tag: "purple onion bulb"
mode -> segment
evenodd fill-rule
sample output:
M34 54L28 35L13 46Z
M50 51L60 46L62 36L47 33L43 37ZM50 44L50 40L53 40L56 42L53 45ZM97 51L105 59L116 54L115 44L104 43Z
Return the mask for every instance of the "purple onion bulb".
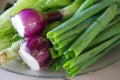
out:
M10 20L14 28L18 33L19 35L23 37L27 37L40 34L43 30L46 25L58 20L61 20L63 16L59 11L53 12L43 13L39 13L38 11L31 9L25 9L21 11L16 15L11 17Z
M40 70L41 68L45 68L48 63L50 59L50 51L49 53L50 44L49 43L45 38L36 36L31 36L33 37L26 38L23 40L18 51L19 54L25 63L33 70Z
M10 19L13 25L13 26L20 36L25 37L29 37L30 36L39 34L43 29L44 27L44 21L42 19L41 15L36 11L32 9L25 9L21 11L16 15L11 17Z

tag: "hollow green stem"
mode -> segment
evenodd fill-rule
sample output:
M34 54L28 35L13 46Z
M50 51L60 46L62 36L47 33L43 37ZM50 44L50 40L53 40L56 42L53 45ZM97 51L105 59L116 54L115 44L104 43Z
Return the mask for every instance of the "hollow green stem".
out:
M95 55L95 56L88 59L79 64L78 64L75 66L67 70L67 72L66 76L69 78L70 78L80 73L81 71L82 70L89 66L90 65L95 62L99 59L105 55L113 48L119 44L120 44L120 41L119 40L117 41L110 46L105 49L102 51L97 55Z
M80 13L81 14L76 15L65 22L52 30L47 33L47 38L49 38L51 40L52 37L53 39L57 37L55 36L60 36L58 35L62 34L67 31L71 29L82 22L83 21L88 18L94 15L100 11L104 9L110 5L113 4L113 1L109 1L105 0L105 1L100 2L88 8Z
M64 54L65 54L66 58L75 57L77 57L89 44L97 35L98 34L104 29L105 29L105 28L110 21L115 17L117 10L116 12L117 8L117 5L114 4L110 6L97 20L90 26L89 27L72 45ZM71 55L72 53L72 57Z

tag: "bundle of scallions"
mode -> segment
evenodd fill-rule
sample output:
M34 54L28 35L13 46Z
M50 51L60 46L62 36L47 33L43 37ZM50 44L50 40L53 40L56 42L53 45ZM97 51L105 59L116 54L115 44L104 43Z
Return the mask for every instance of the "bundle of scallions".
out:
M47 33L47 38L52 42L53 46L50 50L51 51L51 55L53 59L49 66L50 68L51 69L55 71L61 70L62 68L66 70L66 76L68 77L72 77L78 74L84 69L99 59L107 53L114 47L120 43L120 20L119 7L119 3L117 4L112 0L109 1L107 0L98 1L97 3L93 4L89 7L84 10L81 11L81 8L85 7L89 2L91 0L86 0L83 4L78 10L70 19L59 25L58 26Z

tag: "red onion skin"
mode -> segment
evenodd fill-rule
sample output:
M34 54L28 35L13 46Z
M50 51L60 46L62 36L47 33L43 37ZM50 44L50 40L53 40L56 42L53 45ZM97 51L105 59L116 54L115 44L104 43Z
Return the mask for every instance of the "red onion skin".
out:
M33 9L27 8L29 9L24 9L21 11L16 15L11 17L10 19L13 25L13 26L20 35L20 36L25 37L29 37L35 35L39 35L43 30L45 26L51 23L62 19L63 17L62 13L59 12L61 11L49 12L44 13L44 12L41 13Z
M32 16L33 17L35 16L35 18L33 21L36 21L36 23L40 23L41 25L41 22L43 26L44 24L44 26L51 23L55 21L61 20L63 18L63 14L59 11L52 12L48 12L44 13L45 12L41 13L33 9L25 9L23 10L19 13L21 17L22 20L24 20L24 18L27 19L27 17L30 17L31 20L29 21L30 20L24 22L26 23L24 24L31 22L32 24ZM37 15L38 16L40 17L38 17L36 18ZM37 22L35 19L36 19L38 20ZM29 25L30 24L28 24L28 25ZM34 26L34 25L33 24L33 26Z
M39 34L43 29L45 25L43 24L45 24L43 20L42 19L41 15L38 14L38 12L32 9L25 9L21 11L18 15L19 15L22 22L25 27L24 26L25 34L24 33L25 37L28 37L35 34Z
M61 20L63 18L63 14L59 11L55 11L55 12L44 13L42 16L44 21L46 25L51 23L55 21Z
M41 37L35 36L31 36L33 37L25 38L24 40L21 44L21 45L24 44L25 44L25 48L27 48L25 50L32 56L37 60L40 66L40 68L45 68L46 66L49 62L50 58L50 52L49 51L50 45L48 41L45 41L47 40Z

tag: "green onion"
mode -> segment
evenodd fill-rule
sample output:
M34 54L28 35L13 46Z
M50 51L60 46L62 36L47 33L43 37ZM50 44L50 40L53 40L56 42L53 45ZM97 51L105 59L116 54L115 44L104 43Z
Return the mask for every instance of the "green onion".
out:
M119 32L120 30L119 30L120 23L118 22L118 23L116 23L117 24L111 25L111 23L113 24L114 23L114 21L110 23L109 25L111 25L110 27L109 27L103 31L92 41L90 45L94 43L94 41L96 42L96 38L100 44L96 44L96 45L94 45L94 47L91 48L92 49L107 41L108 40L117 35L120 34ZM60 60L57 60L57 62L56 61L54 61L54 64L51 64L51 66L50 67L54 66L52 69L55 71L56 70L57 65L54 65L54 64L57 64L60 63L59 65L61 65L61 67L59 66L59 68L57 69L57 71L60 70L62 68L62 66L65 62L69 60L64 58L60 58ZM61 63L59 61L61 61L62 59L64 59L64 63ZM88 49L84 51L82 54L86 53L86 51L88 51ZM106 39L104 41L101 41L101 38ZM58 54L56 49L56 53L53 54ZM107 36L112 36L108 38ZM113 35L110 35L108 34L109 33ZM87 48L89 48L89 44ZM118 20L115 20L115 22ZM107 35L107 36L104 36L104 35ZM64 56L61 56L61 57L64 57ZM112 29L113 31L111 31ZM113 43L112 45L114 45ZM119 18L116 18L119 19ZM104 33L102 34L102 33ZM103 34L105 34L103 35ZM100 35L101 34L101 35ZM55 49L54 50L55 50ZM89 49L90 50L90 49ZM98 50L99 51L99 50ZM59 58L58 59L59 59ZM82 65L82 64L81 65Z
M107 47L111 47L111 45L114 46L113 44L120 39L120 34L117 35L109 40L103 43L92 49L87 52L86 52L79 56L66 62L63 67L64 67L64 70L65 68L68 72L67 73L68 75L66 76L71 77L75 75L79 73L77 72L79 72L83 69L85 68L92 63L98 59L100 58L95 56L97 56L101 55L102 56L106 54L104 53L100 53L103 51L107 49L107 48L110 49Z
M64 7L71 4L73 1L74 0L44 0L45 2L45 4L43 6L39 5L38 6L38 10L40 6L40 9L42 6L42 11L45 11L51 9L59 7L57 8L62 7Z
M41 34L41 35L46 37L47 32L53 29L65 21L61 20L59 21L57 21L50 24L46 26L45 27Z
M110 1L106 0L101 2L100 2L90 7L83 11L79 14L74 16L62 24L58 26L52 30L47 33L47 38L51 40L53 37L53 39L57 37L55 36L58 36L63 33L71 29L86 19L90 17L99 12L107 7L111 4L113 4L113 1Z
M62 19L67 19L71 17L81 5L82 4L84 0L75 0L72 4L68 6L61 10L60 11L63 15L64 13L64 18Z
M88 27L89 27L92 22L96 20L97 16L95 16L91 18L86 20L82 23L77 26L71 30L68 31L63 34L65 35L60 35L54 44L54 46L51 52L52 56L51 54L52 58L55 58L61 56L65 50L69 48L76 38ZM54 53L53 50L54 49L56 54L52 54Z
M91 25L91 23L92 23L96 20L97 16L95 16L91 18L84 21L72 29L68 31L63 34L59 35L60 36L53 40L55 41L52 43L60 45L64 46L63 45L67 45L65 44L70 43L68 42L69 38L71 39L72 37L72 40L79 36L83 31ZM67 43L62 45L62 44L60 44L64 42L65 42ZM66 41L66 40L67 40L68 41Z
M84 2L76 12L75 15L79 14L79 13L87 8L93 4L97 1L99 0L85 0Z
M21 42L21 40L19 40L17 41L12 43L12 46L10 47L0 51L0 65L4 64L6 61L12 60L18 56L18 55L17 51Z
M97 20L90 26L89 27L72 45L64 54L66 57L67 58L73 57L77 57L88 45L97 35L98 34L104 29L105 29L105 26L115 17L116 13L117 5L114 4L110 6Z
M54 47L53 47L51 48L50 49L50 53L52 58L54 59L59 56L58 51L54 49Z
M113 26L110 27L106 29L99 34L88 46L89 47L96 46L94 45L100 44L106 40L120 33L120 22L119 22Z
M54 59L61 56L65 50L69 48L69 46L71 46L72 41L70 44L66 45L63 47L59 49L58 49L55 47L50 48L50 53L52 58Z
M50 62L48 66L50 70L55 71L60 71L61 70L63 65L66 61L66 59L61 57L57 57L59 58L54 59Z

